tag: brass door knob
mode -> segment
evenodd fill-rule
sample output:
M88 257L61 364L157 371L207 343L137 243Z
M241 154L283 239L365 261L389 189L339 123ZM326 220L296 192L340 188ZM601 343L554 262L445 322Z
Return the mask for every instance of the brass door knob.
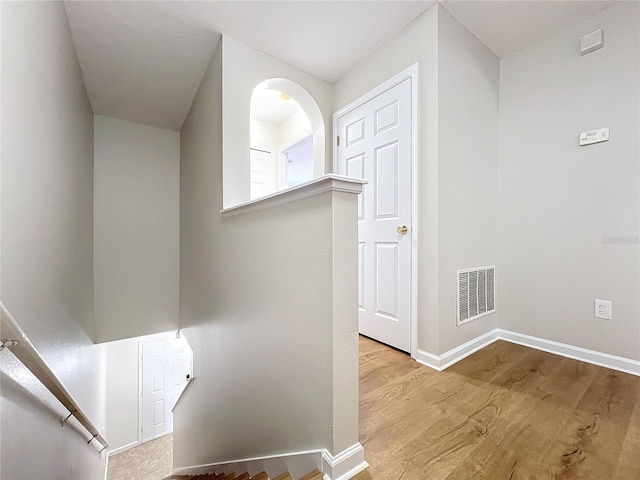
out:
M397 233L402 235L406 235L408 231L408 227L404 225L397 227L396 232L397 230Z

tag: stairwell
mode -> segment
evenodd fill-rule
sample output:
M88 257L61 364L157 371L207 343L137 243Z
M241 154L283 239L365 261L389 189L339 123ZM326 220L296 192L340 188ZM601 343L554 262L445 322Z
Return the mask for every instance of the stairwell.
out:
M208 473L193 475L172 475L165 478L164 480L295 480L288 472L284 472L275 477L271 478L264 471L250 477L249 473L243 473L237 476L235 473ZM323 473L316 469L296 480L323 480Z

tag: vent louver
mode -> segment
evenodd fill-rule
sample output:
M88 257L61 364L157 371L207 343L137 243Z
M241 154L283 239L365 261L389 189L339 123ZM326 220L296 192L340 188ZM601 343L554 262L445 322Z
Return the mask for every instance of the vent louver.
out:
M495 311L495 265L486 267L458 270L458 301L457 324L460 325Z

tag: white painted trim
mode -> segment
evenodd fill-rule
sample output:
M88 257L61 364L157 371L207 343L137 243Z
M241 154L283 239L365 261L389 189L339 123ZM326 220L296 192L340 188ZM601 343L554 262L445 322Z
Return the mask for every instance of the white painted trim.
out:
M338 128L339 118L389 90L407 79L411 79L412 143L412 182L411 235L412 246L411 267L410 346L410 356L416 360L420 354L417 341L418 335L418 302L417 298L418 272L418 255L419 195L420 175L419 136L420 132L419 125L419 64L415 63L400 72L342 108L333 114L333 171L338 172L338 147L335 141L339 133Z
M640 376L640 361L596 351L506 330L500 329L496 329L473 339L441 355L437 355L418 349L418 354L415 358L418 362L435 370L442 371L466 357L498 340L502 340L573 359L634 375Z
M107 457L108 457L121 453L137 446L140 445L140 441L134 441L130 443L120 447L112 449L107 451Z
M166 431L149 438L143 443L146 443L160 438L173 433L173 430L169 430L171 431Z
M348 480L368 467L368 463L364 459L364 448L359 442L335 456L333 456L326 450L323 451L322 456L323 463L322 470L325 480Z
M103 480L108 480L108 473L109 461L109 457L108 452L103 452L107 454L105 455L104 456L104 469Z
M192 376L194 375L192 373L191 376L181 393L173 407L171 411L173 413L175 412L178 406L181 402L185 396L188 390L192 387L195 380L196 379Z
M143 387L143 346L144 340L140 339L138 341L138 410L138 422L137 426L138 436L138 444L143 444L143 437L143 399L142 395Z
M485 347L499 339L497 329L495 329L450 350L441 355L435 355L419 349L415 358L419 363L439 371L443 370L481 349Z
M420 153L419 149L420 145L419 89L419 66L416 62L410 68L412 103L412 176L413 183L412 188L412 259L411 298L411 335L410 340L411 356L415 358L418 351L418 295L417 291L418 279L418 260L419 256L418 241L419 224L420 224L419 206L420 178Z
M640 376L640 361L574 346L558 342L502 329L498 329L498 337L502 340L573 359L634 375Z
M222 217L227 217L256 211L300 200L309 197L330 191L337 191L358 194L362 191L362 186L366 181L333 174L328 174L288 189L282 190L255 200L221 210Z

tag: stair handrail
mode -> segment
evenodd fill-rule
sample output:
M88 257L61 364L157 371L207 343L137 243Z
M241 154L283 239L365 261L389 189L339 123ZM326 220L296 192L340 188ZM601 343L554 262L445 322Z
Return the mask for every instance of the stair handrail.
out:
M78 421L92 436L87 443L89 444L94 440L98 441L103 447L100 452L109 447L109 445L68 390L49 366L5 306L0 301L0 351L7 347L17 359L21 361L26 368L30 370L39 381L50 391L69 412L68 416L60 421L62 427L70 417L74 416Z

